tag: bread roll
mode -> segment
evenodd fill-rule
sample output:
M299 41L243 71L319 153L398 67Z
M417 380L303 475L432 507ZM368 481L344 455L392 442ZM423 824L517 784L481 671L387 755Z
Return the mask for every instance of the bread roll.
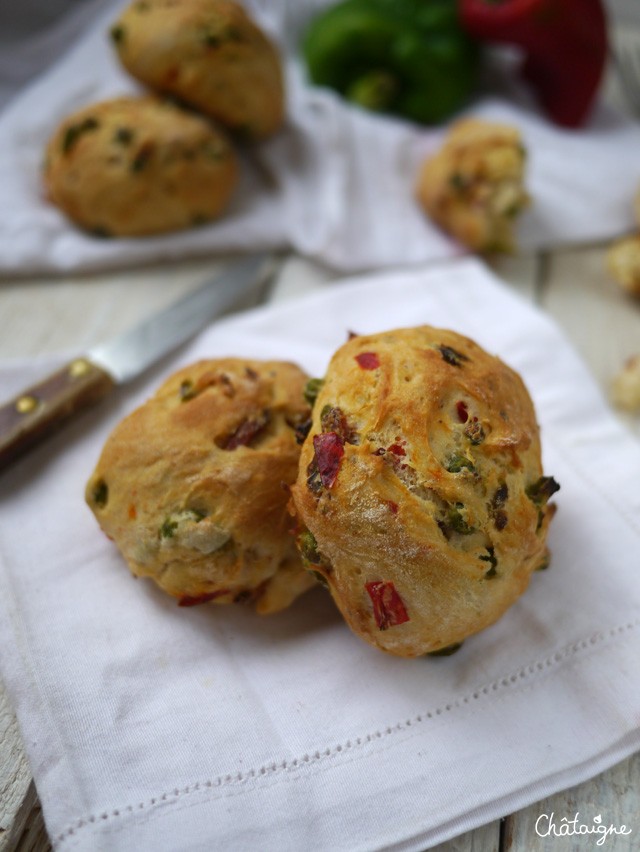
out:
M391 654L409 657L447 650L496 621L527 588L532 571L547 565L547 529L554 509L547 501L559 486L542 472L539 430L532 402L519 375L469 339L451 331L424 326L354 337L334 354L315 403L311 429L303 445L297 481L291 491L299 524L298 543L306 565L321 574L350 628L365 641Z
M111 29L111 35L120 60L131 75L152 89L175 96L185 103L217 120L230 129L249 138L258 139L271 135L281 126L285 110L283 77L279 55L274 45L240 5L232 0L135 0L123 13Z
M524 186L525 151L519 131L513 127L472 119L465 119L453 125L440 151L424 162L419 175L417 187L418 202L433 221L467 247L477 252L510 252L515 246L514 227L517 217L530 201Z
M226 136L207 120L184 110L166 100L151 97L125 97L90 105L65 119L50 140L45 155L44 178L47 196L76 224L98 236L138 237L182 229L212 220L222 215L229 203L238 180L237 157Z
M254 600L259 613L273 612L284 608L316 581L303 569L295 547L287 505L289 485L295 480L300 449L295 428L308 417L309 409L302 396L306 375L292 363L229 359L197 362L173 374L148 401L123 420L110 435L86 489L86 498L102 529L114 541L135 576L149 577L184 606L211 601L218 604Z

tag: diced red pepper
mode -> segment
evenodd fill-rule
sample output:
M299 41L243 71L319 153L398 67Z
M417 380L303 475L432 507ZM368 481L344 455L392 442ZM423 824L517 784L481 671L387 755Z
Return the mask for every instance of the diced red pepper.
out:
M403 446L397 443L395 443L387 448L387 451L397 456L406 456L406 452Z
M178 606L183 607L190 607L206 603L224 595L229 593L228 589L223 589L197 596L188 596L188 595L181 597L178 601Z
M544 110L556 124L568 127L580 127L588 117L600 85L608 56L608 36L606 15L603 0L459 0L459 10L463 26L473 37L486 41L513 45L523 48L525 55L521 73L533 87Z
M355 356L355 359L361 368L367 370L372 370L378 368L380 365L379 356L374 352L362 352Z
M397 503L393 501L389 500L387 504L392 514L397 514L399 508Z
M322 484L325 488L331 488L337 477L344 452L344 444L342 439L336 432L328 432L313 436L313 443L315 455L315 460Z
M392 581L375 581L364 584L372 602L374 618L379 629L384 630L411 620L405 606Z
M458 401L456 404L456 409L459 419L461 423L466 423L468 419L468 411L466 403L463 401Z
M265 428L268 425L270 418L266 411L256 418L244 420L224 443L223 448L230 451L234 450L240 446L248 446Z

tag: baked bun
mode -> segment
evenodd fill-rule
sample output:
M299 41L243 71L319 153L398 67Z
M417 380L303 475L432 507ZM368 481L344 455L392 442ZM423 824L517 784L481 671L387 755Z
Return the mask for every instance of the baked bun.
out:
M78 225L100 236L144 236L182 229L217 218L223 213L237 184L238 174L237 157L225 135L204 118L190 113L163 99L151 96L118 98L88 106L64 120L48 144L45 157L44 178L48 198Z
M472 119L465 119L453 125L440 151L424 162L418 178L417 197L425 212L442 228L467 247L479 252L506 252L514 250L514 224L518 215L530 201L524 187L524 170L526 154L519 131L513 127Z
M123 13L111 29L111 36L121 62L131 75L155 90L173 95L194 108L214 118L229 128L250 138L263 138L273 133L281 126L284 115L284 88L280 57L275 47L239 4L229 0L136 0Z
M300 449L294 428L310 414L302 395L306 377L298 367L290 363L250 361L230 358L196 363L172 375L148 401L123 420L110 435L86 490L86 499L104 532L115 542L135 576L149 577L184 606L211 600L221 604L254 599L259 613L281 610L316 581L301 566L290 528L287 487L296 477Z
M609 247L606 257L607 267L613 278L630 294L634 296L640 296L640 234L635 234L617 240Z
M302 449L299 474L291 493L299 524L298 542L304 561L324 578L339 609L355 634L384 651L408 657L449 649L496 621L527 587L531 573L547 563L546 536L552 512L546 501L558 487L552 478L542 476L539 434L532 402L518 374L470 340L453 332L424 326L353 338L334 354L314 406L312 425Z

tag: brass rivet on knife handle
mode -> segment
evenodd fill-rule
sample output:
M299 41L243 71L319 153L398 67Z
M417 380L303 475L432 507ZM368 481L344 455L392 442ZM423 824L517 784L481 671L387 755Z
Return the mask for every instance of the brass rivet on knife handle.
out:
M114 386L114 381L109 374L86 359L82 358L73 361L38 384L23 392L17 397L0 406L0 468L5 467L27 450L49 435L74 414L95 403L108 393Z

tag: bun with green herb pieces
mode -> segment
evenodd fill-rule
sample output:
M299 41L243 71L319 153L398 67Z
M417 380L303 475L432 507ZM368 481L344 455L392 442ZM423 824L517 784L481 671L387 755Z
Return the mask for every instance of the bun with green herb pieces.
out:
M364 640L383 651L405 657L448 652L473 634L493 624L526 590L532 572L548 565L547 531L555 507L548 501L559 487L552 477L543 475L539 431L532 401L519 375L471 340L451 331L425 326L354 337L333 355L323 382L317 384L311 427L303 445L298 477L292 489L292 504L298 520L297 542L305 565L323 579L350 628Z
M86 488L86 499L101 528L115 543L135 576L151 578L183 607L211 601L218 604L251 601L259 613L272 613L286 607L316 582L303 568L295 546L287 504L289 497L287 486L296 479L300 449L296 431L310 414L302 393L307 376L292 363L229 358L195 363L173 374L148 401L124 419L110 435Z
M524 185L526 153L519 131L513 127L469 118L456 122L449 131L440 150L423 163L418 177L417 188L418 202L430 218L445 231L471 250L484 253L513 251L515 245L515 226L518 216L530 201Z
M265 138L278 130L283 121L285 109L284 87L280 56L275 46L239 3L228 0L134 0L111 27L110 35L119 59L131 75L150 88L175 97L191 107L213 118L234 132L251 139Z
M46 148L43 178L48 198L80 227L99 237L139 237L183 229L216 219L224 213L230 202L238 180L238 159L225 134L204 118L190 113L163 99L149 96L117 98L88 106L65 119L53 135Z

